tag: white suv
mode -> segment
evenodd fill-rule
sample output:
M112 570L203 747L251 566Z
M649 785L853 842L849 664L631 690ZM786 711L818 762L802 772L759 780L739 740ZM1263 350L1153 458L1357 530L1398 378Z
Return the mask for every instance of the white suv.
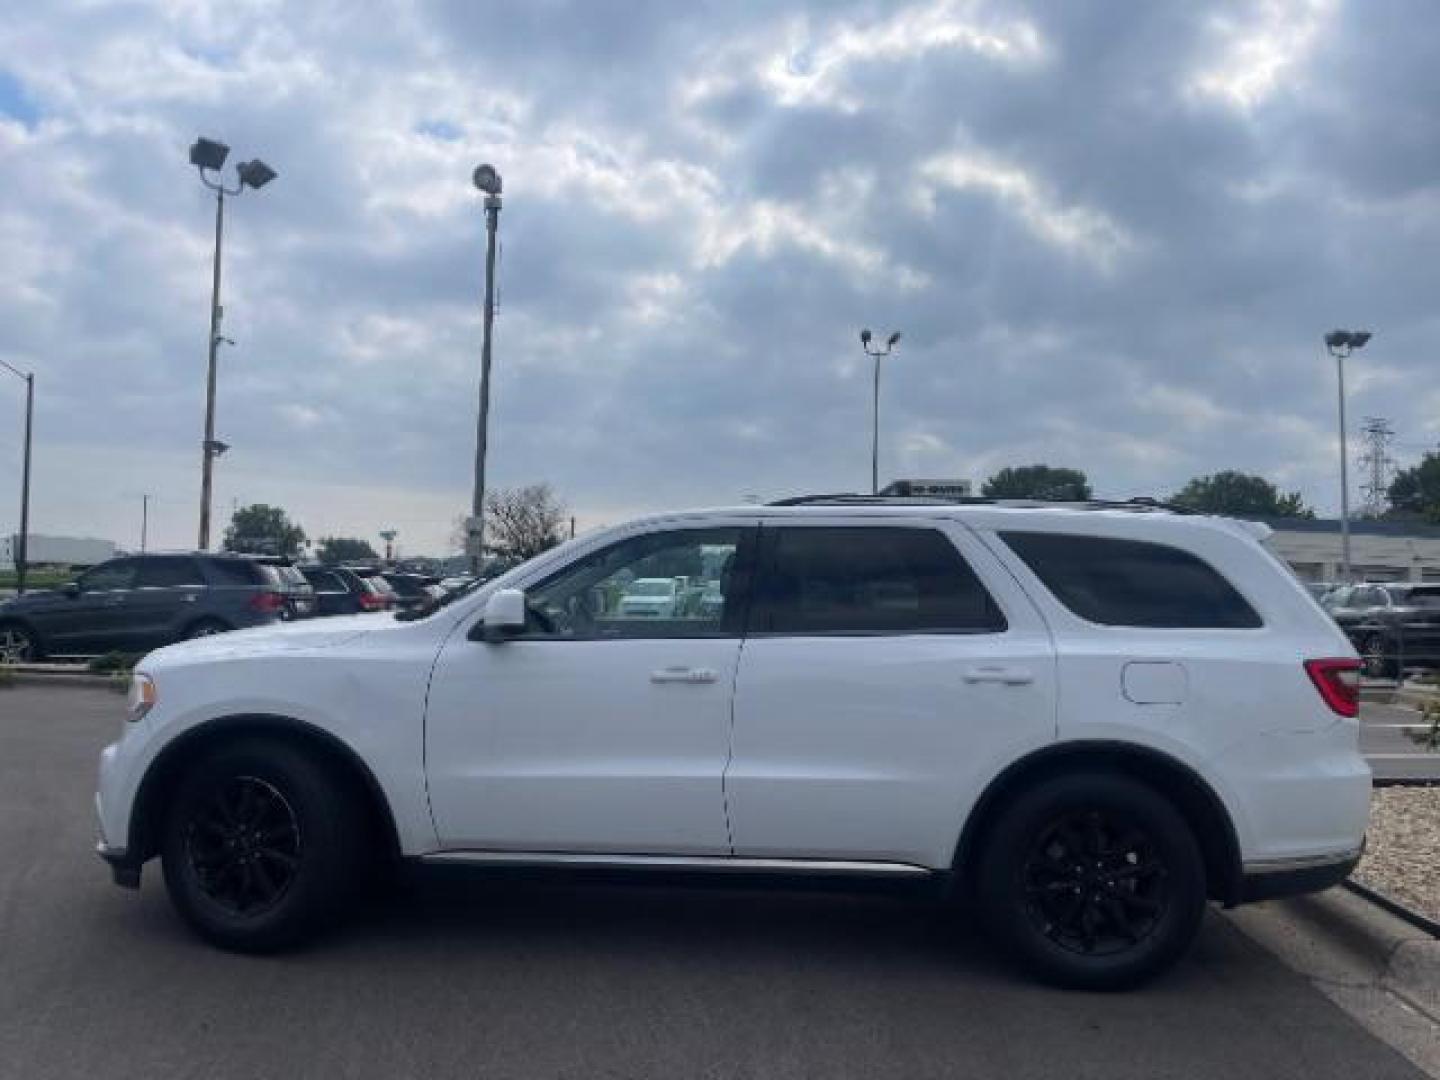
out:
M361 875L393 856L430 863L586 866L925 878L976 904L987 926L1046 979L1089 988L1131 985L1176 961L1196 933L1207 897L1226 905L1326 887L1347 876L1362 851L1371 779L1358 748L1358 662L1347 639L1245 524L1139 506L1038 506L838 497L653 517L573 541L485 585L413 616L365 615L244 631L163 648L139 664L125 734L102 754L99 790L100 848L120 884L138 885L142 863L158 854L174 906L201 935L226 948L267 951L296 942L335 914ZM628 617L620 600L633 579L680 576L723 599L686 615Z

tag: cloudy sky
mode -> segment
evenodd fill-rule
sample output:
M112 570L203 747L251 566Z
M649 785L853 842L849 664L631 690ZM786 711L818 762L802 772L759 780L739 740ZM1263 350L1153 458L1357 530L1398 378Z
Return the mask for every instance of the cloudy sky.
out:
M1335 380L1319 338L1332 325L1373 327L1377 338L1353 363L1352 417L1390 416L1404 460L1440 439L1435 270L1440 233L1440 25L1432 0L1259 0L1247 3L736 2L574 1L392 3L7 3L0 43L0 358L38 374L34 530L138 542L141 493L152 494L152 544L193 545L197 502L213 204L185 157L200 132L272 164L280 179L228 207L222 360L216 513L251 500L283 504L312 535L398 529L407 551L443 550L470 492L484 223L468 174L482 160L505 174L491 462L494 483L552 482L587 527L645 510L868 485L870 370L855 336L862 325L906 335L884 378L882 476L973 477L1035 461L1083 467L1101 495L1168 494L1194 474L1232 468L1262 473L1327 511L1336 507ZM0 532L16 523L22 385L0 378Z

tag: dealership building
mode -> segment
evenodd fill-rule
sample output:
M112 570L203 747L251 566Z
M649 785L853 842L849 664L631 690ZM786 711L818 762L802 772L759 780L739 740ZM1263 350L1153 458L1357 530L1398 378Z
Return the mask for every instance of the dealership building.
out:
M1440 526L1406 522L1355 520L1350 523L1352 576L1356 580L1387 581L1440 582ZM1337 581L1341 578L1342 539L1339 519L1261 519L1274 531L1267 544L1303 581Z

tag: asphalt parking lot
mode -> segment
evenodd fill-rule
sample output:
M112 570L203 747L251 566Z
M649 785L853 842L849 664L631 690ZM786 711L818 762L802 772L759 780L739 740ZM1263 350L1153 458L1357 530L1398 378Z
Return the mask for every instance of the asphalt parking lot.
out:
M891 897L465 876L422 879L398 895L370 903L354 922L307 952L264 960L224 955L194 941L172 917L153 864L139 894L115 889L94 855L90 804L96 752L120 727L121 697L109 691L21 685L0 694L0 1078L309 1077L1106 1077L1414 1078L1422 1075L1220 916L1211 916L1193 956L1175 973L1144 991L1118 996L1067 994L1032 986L989 951L980 935L943 910Z

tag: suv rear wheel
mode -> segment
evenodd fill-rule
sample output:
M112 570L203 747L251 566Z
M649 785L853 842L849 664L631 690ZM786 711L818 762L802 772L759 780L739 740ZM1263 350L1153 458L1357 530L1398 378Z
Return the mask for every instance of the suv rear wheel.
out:
M162 858L166 887L177 910L198 933L218 946L242 952L269 952L299 943L338 910L355 879L362 858L364 815L351 785L295 746L270 740L248 739L221 747L190 767L172 800L165 825Z
M1202 855L1187 823L1173 805L1145 784L1121 775L1087 773L1051 778L1021 793L1004 808L984 843L979 865L981 914L988 927L1042 978L1066 987L1103 990L1131 987L1167 969L1185 953L1198 931L1205 905L1206 887Z

